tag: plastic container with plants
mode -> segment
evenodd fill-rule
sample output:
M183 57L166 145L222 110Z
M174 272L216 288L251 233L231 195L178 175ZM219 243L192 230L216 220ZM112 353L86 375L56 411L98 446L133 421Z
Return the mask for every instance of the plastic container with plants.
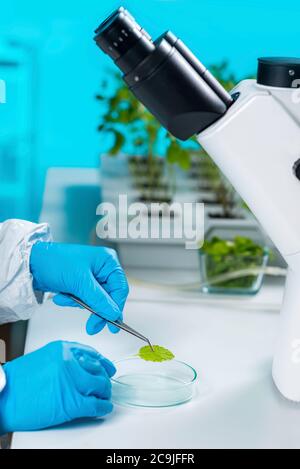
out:
M205 242L200 251L201 290L205 293L238 294L256 294L261 287L265 269L267 265L269 257L269 249L256 243L248 237L237 236L231 240L215 237Z

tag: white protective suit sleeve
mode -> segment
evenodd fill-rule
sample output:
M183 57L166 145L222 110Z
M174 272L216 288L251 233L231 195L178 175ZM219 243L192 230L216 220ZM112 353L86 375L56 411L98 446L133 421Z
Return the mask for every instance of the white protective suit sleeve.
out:
M6 377L4 371L1 366L0 364L0 394L1 392L4 388L6 384Z
M26 221L13 219L0 223L0 324L29 319L36 306L43 302L43 294L33 291L32 276L30 272L30 255L32 246L38 241L51 241L50 230L48 224L36 224Z

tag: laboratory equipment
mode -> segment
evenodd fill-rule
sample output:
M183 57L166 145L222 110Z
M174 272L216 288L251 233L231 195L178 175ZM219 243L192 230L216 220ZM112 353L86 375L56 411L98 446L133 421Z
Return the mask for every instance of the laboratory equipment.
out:
M281 315L279 338L273 362L273 378L280 392L291 400L300 402L300 220L298 216L300 196L300 109L299 101L300 58L259 58L257 80L243 80L228 94L207 69L170 30L154 41L124 8L120 8L97 28L95 39L99 47L111 57L124 74L123 78L135 95L174 136L184 140L196 134L199 142L233 184L266 231L288 264L289 269Z
M78 298L73 295L69 294L67 296L79 305L106 322L113 325L138 338L145 342L150 346L151 350L153 350L153 347L149 339L126 324L123 321L119 320L114 321L103 317Z
M193 397L197 378L197 373L192 367L182 362L175 360L167 361L159 363L145 361L135 357L131 357L114 362L117 369L115 376L111 378L112 384L112 399L114 403L148 407L162 407L178 405L187 402Z

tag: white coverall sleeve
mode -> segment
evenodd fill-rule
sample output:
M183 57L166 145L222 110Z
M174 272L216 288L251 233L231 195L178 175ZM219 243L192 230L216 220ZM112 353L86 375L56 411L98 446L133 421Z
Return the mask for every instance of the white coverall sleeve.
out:
M33 291L32 276L30 272L30 255L32 246L38 241L51 241L50 230L48 224L36 224L26 221L13 219L0 223L0 324L29 319L35 307L43 301L43 294Z
M6 378L5 373L0 363L0 393L2 392L6 385ZM2 436L0 433L0 450L2 449L1 444L1 436Z
M0 366L0 394L1 392L4 388L6 384L6 377L3 369L1 365Z

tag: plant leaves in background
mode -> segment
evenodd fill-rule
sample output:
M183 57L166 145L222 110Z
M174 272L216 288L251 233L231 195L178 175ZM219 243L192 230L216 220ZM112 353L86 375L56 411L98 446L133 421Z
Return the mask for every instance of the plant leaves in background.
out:
M125 142L125 138L123 134L114 128L111 129L111 131L114 135L115 141L114 139L114 143L110 150L110 154L113 155L117 155L120 151Z
M230 240L220 238L215 236L211 239L206 241L200 251L206 254L206 271L208 280L218 276L237 271L251 268L260 267L262 264L263 257L266 253L266 249L251 239L243 236L237 236ZM251 288L257 277L258 276L249 274L235 279L227 280L218 283L218 287L233 288Z
M172 164L178 164L179 167L184 170L188 170L190 166L190 152L189 150L184 148L180 145L176 139L172 139L169 146L168 146L166 154L167 158L167 161Z

